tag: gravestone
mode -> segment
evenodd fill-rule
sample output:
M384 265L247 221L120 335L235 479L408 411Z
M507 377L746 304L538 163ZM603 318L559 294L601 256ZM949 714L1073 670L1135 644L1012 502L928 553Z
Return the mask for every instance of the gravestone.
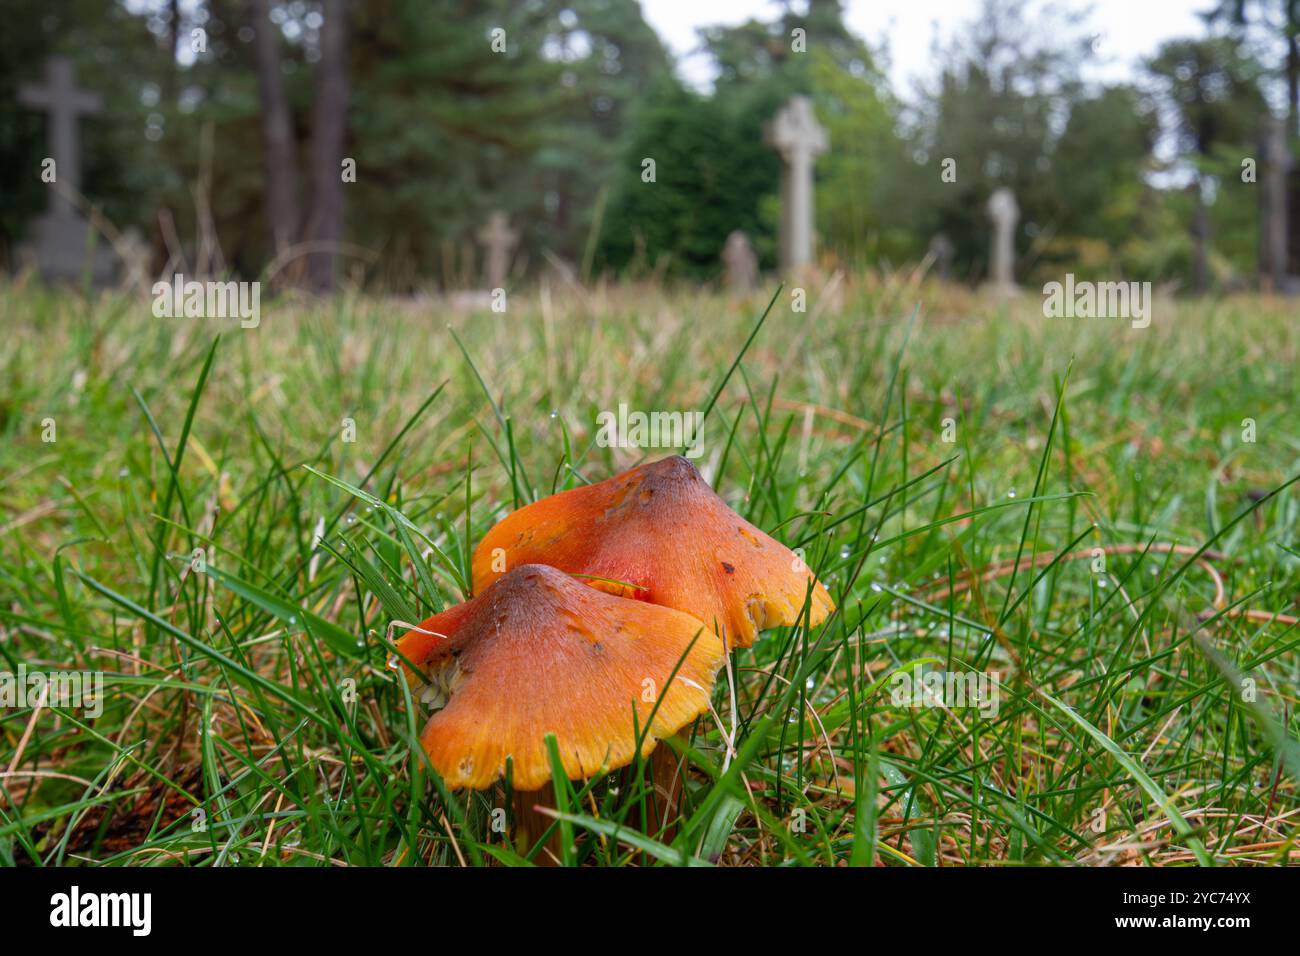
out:
M47 112L48 158L54 161L54 181L47 184L49 199L47 210L31 223L29 240L20 250L20 257L31 261L46 279L69 280L81 279L89 268L92 279L98 283L106 282L113 272L114 260L110 250L102 244L95 248L93 262L90 258L91 228L75 206L73 197L79 195L81 186L80 167L79 117L100 112L104 106L98 94L77 88L73 61L63 55L47 59L44 84L25 84L19 88L18 99L21 105Z
M148 292L153 284L153 277L151 272L152 250L136 229L128 229L115 244L115 250L121 262L121 271L119 277L119 284L123 289Z
M486 225L478 232L477 237L485 250L484 276L487 289L491 290L504 288L509 269L512 252L519 239L518 232L510 229L506 214L501 211L494 211L490 216Z
M929 242L928 255L932 261L934 274L942 281L947 281L951 279L952 266L955 253L955 246L945 233L936 233Z
M727 238L722 255L726 270L727 288L734 294L743 296L752 293L757 284L758 272L757 258L746 233L741 230L734 230Z
M804 96L793 96L768 125L765 132L767 143L777 151L782 159L780 261L783 273L795 272L811 264L814 257L814 207L813 178L815 157L826 151L829 144L825 129L819 125L814 114L811 100Z
M990 257L990 284L997 289L1009 290L1015 288L1014 267L1014 240L1019 211L1014 195L1010 189L1003 187L994 192L988 202L988 211L993 223Z

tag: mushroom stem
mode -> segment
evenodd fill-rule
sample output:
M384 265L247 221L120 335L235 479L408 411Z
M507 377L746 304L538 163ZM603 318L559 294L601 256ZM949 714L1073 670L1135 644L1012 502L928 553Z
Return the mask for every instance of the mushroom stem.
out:
M674 734L675 743L681 747L681 752L666 739L662 740L650 756L650 766L654 789L653 800L648 802L647 825L648 834L665 844L672 841L676 834L676 821L680 808L686 770L686 749L689 745L689 728Z
M553 785L549 782L536 791L513 791L514 839L516 851L521 855L526 855L555 821L552 817L540 812L537 807L555 808L555 797ZM560 851L558 827L543 847L533 858L532 863L541 866L553 866L558 864Z

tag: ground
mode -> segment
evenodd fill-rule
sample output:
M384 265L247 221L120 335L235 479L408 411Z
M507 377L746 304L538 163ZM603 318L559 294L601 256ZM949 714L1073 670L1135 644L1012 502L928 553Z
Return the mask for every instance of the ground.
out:
M710 409L697 465L733 509L806 556L840 606L827 626L770 631L734 659L735 711L727 671L693 737L694 768L676 833L641 834L642 791L625 771L563 793L562 856L607 865L694 862L913 865L1282 863L1297 858L1297 715L1300 476L1300 328L1295 303L1258 297L1156 301L1149 329L1118 319L1046 319L1037 293L1003 302L898 276L864 276L809 295L800 313L788 288L741 303L710 293L638 285L514 292L505 312L448 313L437 303L346 297L326 304L265 299L257 329L222 320L154 318L147 301L0 286L0 651L3 669L103 673L102 711L30 698L0 714L0 862L295 865L520 862L495 824L505 793L447 794L412 754L422 717L387 664L391 625L462 599L471 550L493 522L519 504L671 452L597 447L599 412ZM997 675L981 709L910 699L897 675Z

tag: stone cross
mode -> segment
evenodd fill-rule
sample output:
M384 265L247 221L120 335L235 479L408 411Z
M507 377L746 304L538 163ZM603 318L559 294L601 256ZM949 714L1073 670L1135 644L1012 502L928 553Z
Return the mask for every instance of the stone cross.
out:
M1003 186L994 192L988 202L988 212L994 223L990 259L990 283L995 287L1003 289L1013 288L1015 284L1014 273L1014 238L1019 211L1013 192Z
M19 102L26 106L46 111L49 116L48 137L51 156L55 163L56 182L74 191L80 190L80 153L78 119L80 115L93 114L103 109L102 97L98 94L78 89L75 82L75 68L71 58L56 55L46 61L44 86L25 84L18 91ZM49 215L60 217L75 216L75 207L62 190L54 189L51 195Z
M766 127L766 142L780 154L782 160L780 257L782 270L789 273L811 264L814 256L814 232L813 175L815 158L828 149L828 134L816 121L811 100L804 96L793 96Z
M104 243L92 247L90 226L78 211L74 199L81 187L78 117L102 111L102 99L99 95L76 88L74 63L67 57L56 56L46 60L44 85L25 84L18 90L18 101L24 105L48 113L47 133L50 157L55 162L48 209L30 224L27 240L19 246L19 259L34 265L46 279L79 281L88 276L97 285L108 284L116 268L116 257Z
M480 229L477 235L479 242L485 247L486 255L484 271L487 289L503 288L508 274L511 254L519 238L518 232L510 229L507 215L501 211L494 211L489 217L487 225Z
M743 230L734 230L727 238L722 255L723 262L726 268L727 284L731 292L738 295L747 295L753 291L757 283L758 273L758 261L747 235Z

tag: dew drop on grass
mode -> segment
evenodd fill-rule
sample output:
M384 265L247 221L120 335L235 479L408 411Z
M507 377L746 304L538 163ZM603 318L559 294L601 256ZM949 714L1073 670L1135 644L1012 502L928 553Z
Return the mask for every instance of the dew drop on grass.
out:
M871 590L875 592L880 592L883 590L880 584L874 581L871 585Z
M346 518L346 522L349 526L355 524L356 520L356 516L353 514L348 514Z
M549 418L554 419L558 418L558 411L553 409L550 413Z
M851 554L851 550L847 544L841 547L840 551L840 555L841 559L845 559L849 558Z
M1009 498L1016 498L1016 493L1015 489L1010 489L1007 496Z

